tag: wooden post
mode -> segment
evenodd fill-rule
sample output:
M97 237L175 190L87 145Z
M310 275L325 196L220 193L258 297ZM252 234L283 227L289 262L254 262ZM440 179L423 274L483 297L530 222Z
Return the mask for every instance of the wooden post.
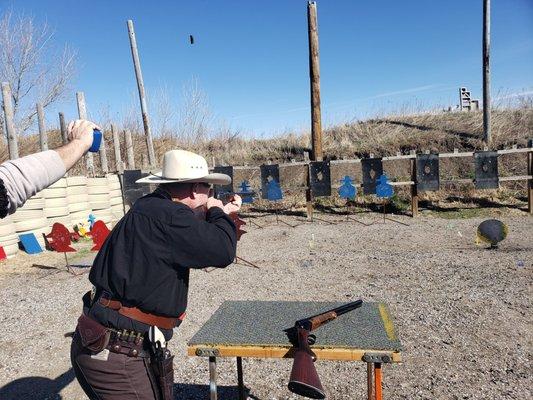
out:
M490 113L491 107L490 84L490 0L484 0L483 5L483 53L482 57L483 69L483 113L484 139L485 143L490 146L491 142L491 122Z
M37 103L36 106L37 113L38 119L38 126L40 138L40 145L41 151L45 151L48 150L48 140L44 119L44 111L42 105L43 104Z
M528 184L527 195L527 209L529 214L533 215L533 178L529 178ZM527 153L527 174L533 177L533 139L529 139L528 148L529 146L529 153Z
M412 217L418 216L418 202L417 183L416 185L417 179L416 158L410 159L411 180L415 183L410 186L411 196L411 205ZM416 155L416 151L414 149L409 153L412 155Z
M147 156L145 153L142 153L141 156L142 169L145 170L149 168L149 164Z
M130 44L139 94L143 124L148 152L148 161L151 166L156 166L156 162L152 138L149 122L145 92L142 74L138 52L135 34L132 20L128 20L127 24L130 40Z
M322 161L323 157L322 144L321 112L320 89L319 49L318 37L317 16L316 1L309 1L307 9L308 19L309 54L310 82L311 96L312 144L312 161Z
M18 149L17 134L15 128L14 122L14 118L12 102L12 94L9 82L2 82L1 86L2 92L4 113L5 119L7 139L8 144L9 158L11 159L15 159L19 157Z
M133 147L131 131L127 129L123 132L125 132L125 142L127 158L127 163L128 169L135 169L135 164L134 151Z
M63 145L67 144L68 142L67 130L66 127L64 115L62 112L59 112L60 129L61 133L62 141Z
M313 219L313 200L312 193L310 185L310 177L309 164L306 164L306 179L307 183L306 194L306 202L307 220L311 222Z
M99 151L102 172L104 175L108 174L109 170L107 156L106 148L105 137L104 133L102 131L102 139Z
M309 156L309 152L304 150L303 155L306 168L305 174L306 186L306 206L307 220L312 222L313 218L313 201L312 192L310 186L310 175L309 166L310 168L309 161L310 161Z
M120 143L118 130L115 125L116 124L111 124L111 128L113 140L114 147L115 161L115 167L117 172L121 174L123 173L123 164L121 156L120 147Z
M82 119L87 120L86 104L83 92L76 92L77 105L79 118ZM94 165L93 154L89 152L85 155L86 159L86 165L88 172L91 176L95 176L95 170Z

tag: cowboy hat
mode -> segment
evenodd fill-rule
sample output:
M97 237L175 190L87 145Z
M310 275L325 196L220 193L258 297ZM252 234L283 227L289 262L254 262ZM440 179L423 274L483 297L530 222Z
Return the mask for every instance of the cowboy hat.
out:
M231 183L231 177L225 174L217 173L209 173L207 162L202 156L185 150L171 150L164 153L163 166L163 170L149 175L136 181L136 183L147 184L153 184L179 182L188 182L192 183L199 182L221 185L226 185Z

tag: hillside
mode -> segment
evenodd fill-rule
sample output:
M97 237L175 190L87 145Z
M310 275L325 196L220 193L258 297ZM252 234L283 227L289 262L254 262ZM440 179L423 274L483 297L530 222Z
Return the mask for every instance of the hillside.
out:
M455 147L460 150L483 149L482 136L483 127L482 112L446 113L397 116L343 124L326 129L323 135L325 155L331 159L361 157L365 157L372 153L378 156L394 155L399 151L407 154L410 150L442 152L452 151ZM154 144L159 161L164 152L172 148L186 148L203 154L211 164L214 156L217 164L236 165L259 165L269 160L273 162L287 162L292 159L303 160L304 151L310 151L310 134L286 134L267 139L246 139L228 132L199 143L186 143L166 137L155 137ZM521 147L526 146L528 138L533 138L533 107L508 110L495 110L492 115L493 148L498 149L510 147L515 144ZM143 164L142 154L146 153L143 132L135 132L133 136L136 166L140 168ZM19 149L21 155L38 151L39 141L36 134L20 138ZM112 170L115 164L111 134L106 131L106 142L109 165ZM60 142L59 131L49 131L49 148L57 147ZM8 159L6 143L0 143L0 161ZM124 135L121 135L121 149L123 161L125 158ZM81 172L82 164L76 167ZM98 156L94 164L99 165Z

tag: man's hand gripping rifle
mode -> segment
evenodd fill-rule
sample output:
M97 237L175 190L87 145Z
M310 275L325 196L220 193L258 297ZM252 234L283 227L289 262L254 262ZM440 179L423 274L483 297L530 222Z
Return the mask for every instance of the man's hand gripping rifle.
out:
M297 321L294 327L290 329L289 335L295 344L294 360L289 382L288 387L290 391L305 397L316 399L324 399L325 395L314 363L316 356L309 346L315 343L316 337L311 332L323 325L335 319L339 316L355 309L362 305L362 300L358 300L317 315Z

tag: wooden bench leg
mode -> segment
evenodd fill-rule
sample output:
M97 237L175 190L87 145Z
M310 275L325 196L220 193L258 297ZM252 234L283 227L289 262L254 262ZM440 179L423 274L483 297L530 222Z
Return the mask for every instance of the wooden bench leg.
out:
M238 386L238 390L239 400L245 400L245 396L243 378L242 357L237 357L237 370Z
M368 362L367 365L367 400L374 400L373 397L373 366L371 362Z
M217 386L216 381L217 377L216 366L216 357L209 357L209 363L210 385L210 400L217 400Z

